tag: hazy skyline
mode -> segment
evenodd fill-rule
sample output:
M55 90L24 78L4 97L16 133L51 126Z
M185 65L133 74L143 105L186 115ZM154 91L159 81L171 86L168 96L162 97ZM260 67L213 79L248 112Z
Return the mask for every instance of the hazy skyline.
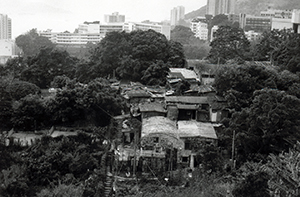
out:
M141 22L139 21L148 20L159 22L165 20L170 20L170 13L172 8L179 6L185 6L185 14L198 9L206 4L208 0L128 0L112 0L108 1L92 0L13 0L0 0L0 14L7 14L12 20L12 37L14 38L21 34L25 33L31 29L36 28L40 31L50 29L55 32L69 31L72 32L77 28L79 24L85 21L104 21L104 14L111 14L114 12L118 12L126 17L126 21Z

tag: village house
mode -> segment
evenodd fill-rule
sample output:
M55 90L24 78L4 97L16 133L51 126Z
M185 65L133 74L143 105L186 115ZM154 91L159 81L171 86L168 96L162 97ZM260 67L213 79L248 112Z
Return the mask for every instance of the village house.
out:
M166 160L172 163L172 170L176 167L184 168L187 167L193 168L200 164L195 162L195 158L197 151L203 147L201 147L203 143L207 144L208 143L215 145L217 144L217 136L213 126L211 123L206 123L198 122L194 120L190 121L173 121L168 118L160 116L144 118L142 123L141 138L141 150L140 157L150 157L155 160L155 153L160 154L159 161L161 161L162 154Z

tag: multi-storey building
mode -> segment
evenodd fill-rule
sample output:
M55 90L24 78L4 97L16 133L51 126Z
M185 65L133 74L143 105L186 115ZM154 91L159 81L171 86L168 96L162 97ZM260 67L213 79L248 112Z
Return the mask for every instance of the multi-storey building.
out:
M264 11L261 11L260 15L264 17L282 18L292 19L292 15L293 11L291 10L282 10L270 9L270 8Z
M99 32L101 37L103 38L108 33L117 31L118 32L124 31L123 30L124 23L104 23L102 24L101 22Z
M171 27L168 25L152 22L145 23L127 22L128 23L124 23L123 30L126 32L130 32L136 30L141 30L145 31L151 29L157 32L165 35L167 39L170 39L170 33Z
M219 27L215 25L215 26L212 27L211 32L210 41L214 41L213 40L215 37L215 35L217 31L219 28Z
M100 30L100 21L95 21L93 22L84 22L83 24L79 24L78 31L78 33L83 33L81 34L88 33L100 33L99 28Z
M11 29L12 25L11 20L7 15L1 14L0 15L0 39L11 39L12 37L12 27Z
M20 50L16 45L14 41L10 39L0 39L0 64L4 64L6 63L8 59L15 57L19 54Z
M104 21L107 23L124 23L125 21L125 15L119 15L119 13L117 12L115 12L110 15L105 15L104 17Z
M295 33L300 33L300 9L295 9L293 10L292 19L293 29Z
M247 31L245 32L245 36L246 36L248 40L253 41L257 40L261 37L262 33L257 32L250 30L252 31Z
M206 13L213 16L221 14L234 14L236 9L236 0L207 0L207 9Z
M277 29L281 30L284 29L292 29L293 27L293 26L292 22L290 18L272 18L272 29Z
M100 33L94 34L90 33L63 33L51 32L50 30L46 30L48 31L39 32L40 36L42 36L46 37L52 42L56 44L69 45L86 44L90 42L93 43L100 42L101 38Z
M202 40L207 40L208 38L208 25L206 21L205 17L201 17L203 18L196 18L192 20L191 24L191 28L192 32L196 35L194 36Z
M269 31L271 30L271 26L272 18L270 17L255 16L243 14L240 14L240 18L239 22L240 28L241 28L245 31L251 31L251 30L256 32L260 32Z
M185 8L183 6L179 6L174 8L171 10L171 26L176 26L181 19L184 19L185 12Z

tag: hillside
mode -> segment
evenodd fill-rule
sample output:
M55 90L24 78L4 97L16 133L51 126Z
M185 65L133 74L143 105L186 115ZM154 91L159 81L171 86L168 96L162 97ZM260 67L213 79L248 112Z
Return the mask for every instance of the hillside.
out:
M206 6L204 6L196 10L186 14L185 17L186 20L195 18L196 17L201 16L205 16L206 12Z
M255 14L259 15L261 11L266 10L270 7L276 9L299 9L300 7L299 0L284 0L286 1L278 0L238 0L237 3L237 13Z
M260 14L261 11L266 10L270 7L276 9L300 9L300 5L299 0L284 0L286 1L280 0L237 0L237 8L236 13L241 13L257 15ZM206 12L206 6L204 6L196 10L186 14L185 17L186 20L194 18L198 16L205 16Z

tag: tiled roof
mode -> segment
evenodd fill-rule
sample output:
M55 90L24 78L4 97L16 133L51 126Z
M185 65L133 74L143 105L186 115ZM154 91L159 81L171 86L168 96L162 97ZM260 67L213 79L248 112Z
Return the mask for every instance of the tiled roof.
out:
M163 104L155 102L151 102L153 103L144 103L139 105L139 108L141 112L160 112L164 113L168 112L164 109Z
M185 104L183 103L190 104L204 104L209 103L208 98L206 97L200 96L202 97L198 96L166 96L165 99L167 103L180 103Z
M198 78L197 74L192 70L191 70L184 68L170 68L170 75L175 75L175 73L179 73L186 79L193 79Z

